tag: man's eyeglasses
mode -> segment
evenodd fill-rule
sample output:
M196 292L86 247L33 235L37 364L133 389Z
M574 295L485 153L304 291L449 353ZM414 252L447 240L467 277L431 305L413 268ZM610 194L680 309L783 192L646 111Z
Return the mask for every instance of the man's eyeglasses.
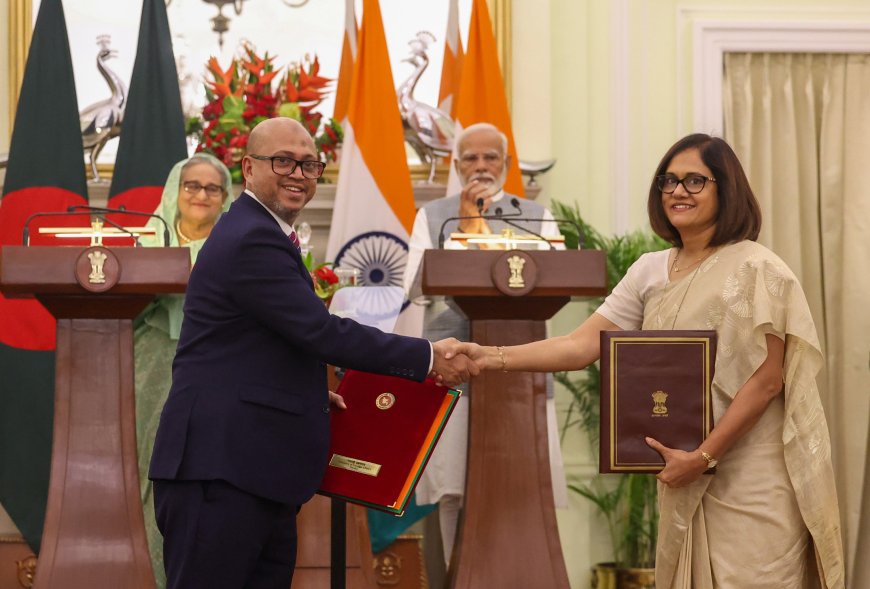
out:
M285 156L267 156L248 154L251 158L263 161L270 160L272 169L275 174L288 176L294 173L297 167L301 167L303 177L311 179L315 179L320 178L325 168L325 163L314 160L305 160L301 161Z
M700 174L693 173L687 174L684 178L678 179L674 174L664 174L656 177L656 186L662 193L669 194L673 193L679 184L683 185L686 191L690 194L696 194L702 191L706 185L707 181L716 182L714 178L707 177Z
M191 195L197 195L201 190L205 190L206 195L211 198L223 197L224 193L224 189L222 186L215 184L209 184L204 186L198 182L194 181L189 181L182 184L184 191Z

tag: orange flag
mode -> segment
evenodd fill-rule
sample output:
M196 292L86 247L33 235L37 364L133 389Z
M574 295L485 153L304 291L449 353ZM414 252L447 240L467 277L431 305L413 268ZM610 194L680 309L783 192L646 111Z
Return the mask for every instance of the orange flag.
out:
M404 135L378 1L364 0L357 55L354 66L334 208L326 256L337 264L361 269L360 283L369 286L401 286L407 254L407 243L415 215L415 203L404 143Z
M489 122L501 130L508 137L508 151L512 158L504 188L507 192L521 196L525 194L512 132L511 119L507 104L503 79L499 64L495 40L486 0L473 0L473 4L468 39L468 49L463 61L459 90L455 106L456 136L462 129L479 122ZM455 169L451 165L451 175L448 181L448 194L457 193L459 184Z
M458 91L460 80L464 55L459 26L458 9L458 0L450 0L447 28L445 36L445 46L440 85L438 107L455 118L456 95Z
M343 124L347 113L348 103L350 95L351 81L357 50L358 32L355 15L354 0L346 0L345 27L339 73L337 83L333 119Z

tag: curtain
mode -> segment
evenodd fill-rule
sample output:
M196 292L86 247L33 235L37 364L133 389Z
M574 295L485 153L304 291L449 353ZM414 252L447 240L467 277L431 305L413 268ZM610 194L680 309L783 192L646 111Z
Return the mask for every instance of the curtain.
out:
M826 356L826 370L818 378L831 434L833 459L840 503L849 587L856 589L870 587L870 559L865 558L870 548L870 403L870 247L870 56L861 54L726 53L724 90L725 136L743 163L764 215L760 241L781 256L797 275L805 290Z

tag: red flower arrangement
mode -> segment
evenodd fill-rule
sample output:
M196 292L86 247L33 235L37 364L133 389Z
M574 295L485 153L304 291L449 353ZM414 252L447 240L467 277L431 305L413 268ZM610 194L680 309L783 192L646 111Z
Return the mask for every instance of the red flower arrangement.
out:
M266 52L261 58L249 44L243 47L244 57L233 60L227 69L223 70L216 58L212 57L207 64L208 79L205 84L207 103L202 112L202 117L188 120L187 131L198 139L197 151L205 151L213 154L230 168L234 183L242 182L241 164L250 132L261 121L278 116L290 117L300 121L314 138L316 146L324 161L335 161L337 147L343 139L342 127L334 120L323 121L323 115L315 110L330 90L328 86L332 80L319 75L319 63L316 56L312 59L306 55L300 62L290 64L274 90L272 86L280 71L273 66L274 57Z
M322 299L328 307L332 298L336 291L343 287L339 283L339 279L333 269L331 263L324 263L312 268L313 264L313 257L310 252L303 260L311 276L317 296Z

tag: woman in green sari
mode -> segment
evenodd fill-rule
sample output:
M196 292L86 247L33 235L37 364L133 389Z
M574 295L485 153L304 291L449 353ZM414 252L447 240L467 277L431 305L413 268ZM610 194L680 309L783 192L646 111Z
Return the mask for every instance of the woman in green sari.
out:
M166 587L163 563L162 537L155 522L153 488L148 473L155 435L163 406L171 384L172 364L182 321L183 295L161 295L137 318L134 334L135 382L138 459L141 493L144 510L145 526L153 567L158 588ZM170 228L170 246L188 247L192 264L219 216L229 208L232 186L229 171L218 159L206 154L197 154L176 164L168 176L160 203L154 212L166 220ZM153 218L148 224L156 229L156 236L142 239L143 245L153 247L163 246L163 225Z
M519 346L483 347L468 343L456 351L468 353L482 368L515 371L545 371L580 370L599 358L601 330L672 329L716 329L719 338L712 391L715 427L700 447L690 452L668 448L650 437L646 440L666 461L659 478L660 521L656 557L656 585L659 589L844 588L844 568L837 499L833 483L829 435L815 379L824 362L813 321L800 283L782 260L757 242L762 214L734 151L721 139L695 133L675 143L659 164L649 191L648 210L653 231L674 245L673 249L645 254L633 265L602 306L571 334ZM717 472L709 477L702 474L714 464Z

